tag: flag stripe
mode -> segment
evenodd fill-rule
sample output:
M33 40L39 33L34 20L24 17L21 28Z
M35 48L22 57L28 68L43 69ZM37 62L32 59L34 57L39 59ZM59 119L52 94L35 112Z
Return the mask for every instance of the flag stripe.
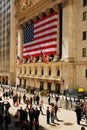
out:
M43 26L48 25L51 23L55 23L53 24L57 23L57 19L58 20L56 17L55 19L53 19L49 21L47 21L47 22L42 24L38 26L34 26L34 29L37 29Z
M23 45L25 49L27 45L28 46L32 45L32 46L37 44L38 43L44 43L52 41L56 41L56 37L57 36L53 35L51 36L37 40Z
M49 33L52 32L56 32L56 27L55 29L53 25L53 29L51 26L51 28L47 28L43 30L39 31L36 33L34 33L35 37L34 35L35 38L44 34L48 34L48 29L50 29Z
M57 18L58 14L58 12L54 12L54 13L47 16L41 19L37 22L35 22L35 27L44 23L47 21L48 21L52 19Z
M33 40L41 39L49 36L55 35L56 37L57 32L52 32L47 34L45 34L37 37Z
M52 42L51 40L50 42L42 43L38 43L34 45L36 46L28 45L25 50L25 48L24 47L23 51L28 50L30 50L36 48L47 46L50 44L51 45L56 45L56 42L54 41Z
M36 22L32 25L33 26L29 25L26 27L25 27L24 31L25 29L24 34L25 32L24 37L25 37L24 41L26 41L24 45L23 43L23 57L27 57L27 55L40 56L41 51L44 50L44 52L47 52L49 54L55 54L57 50L57 27L58 21L57 23L58 18L58 14L59 13L55 12L54 13L49 15L44 18L43 18L37 22ZM33 31L31 30L34 29ZM34 38L33 36L34 34ZM26 36L27 35L29 36Z
M28 49L28 48L23 52L30 52L34 51L41 50L48 48L56 48L56 45L51 44L53 45L48 46L50 45L46 46L48 45L44 46L40 47L42 46L40 46L36 48L37 47L30 49L32 48Z
M55 51L57 50L54 48L49 48L48 50L48 48L43 51L47 54L49 54L46 52L51 52L49 51L56 53ZM30 55L34 56L40 54L41 52L41 50L37 50L39 51L32 52L32 51L29 53ZM27 55L26 54L25 52L24 55L25 56L27 56L28 54L27 52Z
M46 24L43 26L39 28L38 26L38 28L34 30L34 34L35 33L42 30L42 31L48 28L49 29L53 28L52 27L56 28L57 26L57 22L54 22L50 23L46 25ZM49 30L48 29L48 31L49 31Z

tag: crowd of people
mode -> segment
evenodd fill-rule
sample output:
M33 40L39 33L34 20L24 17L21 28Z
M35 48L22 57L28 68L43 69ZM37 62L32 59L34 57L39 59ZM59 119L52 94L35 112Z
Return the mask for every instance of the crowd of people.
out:
M86 102L82 103L83 102L77 102L75 111L76 113L77 120L77 124L81 125L80 124L80 122L82 118L85 118L86 120L86 125L87 123L87 103Z
M21 130L33 130L34 127L36 129L34 130L39 130L40 123L39 121L39 117L41 113L43 115L41 116L46 116L46 123L49 124L54 123L58 121L59 121L58 114L59 107L58 106L59 96L55 96L55 102L53 103L51 103L51 98L52 98L49 94L48 97L48 105L44 114L43 108L44 110L44 102L40 95L37 93L34 95L28 97L25 92L24 94L23 94L15 92L11 89L4 89L3 87L3 93L1 98L0 99L0 126L1 130L3 130L3 124L5 124L5 129L8 130L8 127L11 122L11 118L10 114L9 109L11 106L8 100L10 97L13 101L13 105L14 107L18 107L17 110L14 115L14 126L20 129ZM75 109L77 120L77 124L81 125L80 124L80 122L83 117L86 119L86 125L87 123L87 104L85 101L84 103L80 102L76 102ZM22 106L20 104L22 103L22 100L26 107L24 108L22 108ZM2 99L6 99L7 100L3 102ZM19 104L20 106L20 108L19 109ZM83 130L82 128L81 130Z

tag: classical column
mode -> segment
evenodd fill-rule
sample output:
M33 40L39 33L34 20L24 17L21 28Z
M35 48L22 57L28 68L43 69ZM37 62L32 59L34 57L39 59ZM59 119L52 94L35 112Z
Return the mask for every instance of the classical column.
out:
M18 55L21 59L23 56L23 31L22 27L19 27L18 30Z
M62 21L63 22L62 26L63 30L62 35L62 59L64 59L66 61L73 61L74 60L73 56L74 58L75 51L74 53L75 49L72 49L74 44L73 42L72 44L73 40L72 39L73 35L72 37L73 31L72 33L73 29L73 18L72 20L73 16L72 18L73 10L73 1L69 0L65 0L67 1L63 1L62 6L63 6L63 10ZM66 7L67 5L67 9Z

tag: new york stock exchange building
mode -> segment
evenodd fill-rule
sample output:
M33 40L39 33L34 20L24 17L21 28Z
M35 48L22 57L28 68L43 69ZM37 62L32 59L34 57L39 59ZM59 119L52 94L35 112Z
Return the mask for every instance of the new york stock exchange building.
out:
M17 85L23 88L33 88L39 90L46 90L49 92L54 92L58 94L62 91L66 89L74 89L79 87L84 88L86 91L87 89L87 38L86 40L87 34L87 15L85 16L84 12L87 12L87 1L83 0L29 0L15 0L16 12L15 17L17 20L17 65L16 70L17 68L16 79Z

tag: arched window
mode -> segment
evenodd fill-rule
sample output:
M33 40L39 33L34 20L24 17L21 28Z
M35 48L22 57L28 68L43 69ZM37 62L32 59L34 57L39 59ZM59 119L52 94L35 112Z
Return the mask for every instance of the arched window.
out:
M49 69L49 77L51 74L51 69Z
M60 70L58 68L57 72L57 76L60 76Z
M37 75L37 69L35 69L35 75Z
M45 16L46 18L46 13L44 11L42 14L43 19Z
M26 74L26 68L24 68L24 74Z
M36 19L37 21L40 20L39 16L36 16Z
M29 73L31 74L31 68Z
M52 8L50 8L49 11L50 14L54 12L54 9Z
M44 71L42 67L41 75L44 75Z

